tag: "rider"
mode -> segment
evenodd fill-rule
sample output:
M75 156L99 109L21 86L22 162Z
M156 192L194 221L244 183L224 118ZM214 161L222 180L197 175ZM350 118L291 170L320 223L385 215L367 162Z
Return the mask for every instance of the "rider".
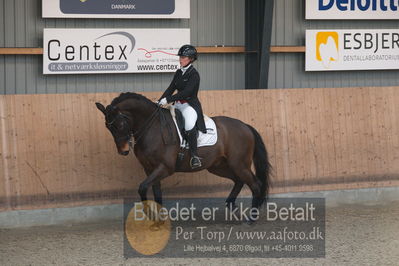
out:
M171 102L174 102L175 107L181 111L185 121L184 127L186 132L186 137L188 142L191 155L190 165L192 169L194 169L202 166L200 159L197 152L197 129L206 134L206 129L201 104L197 96L200 83L200 78L199 74L192 64L193 62L197 60L197 51L195 47L191 45L183 45L178 52L179 60L181 68L175 72L174 78L169 86L163 94L158 102L161 106ZM178 91L176 94L172 95L176 90Z

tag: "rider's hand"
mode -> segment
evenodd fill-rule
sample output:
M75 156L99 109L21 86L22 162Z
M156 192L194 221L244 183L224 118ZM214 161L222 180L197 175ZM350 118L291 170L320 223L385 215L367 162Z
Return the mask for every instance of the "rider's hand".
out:
M167 102L166 98L163 98L158 102L159 103L157 104L162 106L167 104Z

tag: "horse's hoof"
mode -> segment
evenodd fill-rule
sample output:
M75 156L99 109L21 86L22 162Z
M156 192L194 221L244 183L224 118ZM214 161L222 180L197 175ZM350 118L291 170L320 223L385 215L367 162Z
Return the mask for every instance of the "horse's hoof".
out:
M255 224L256 220L249 218L247 218L244 223L244 225L251 226Z

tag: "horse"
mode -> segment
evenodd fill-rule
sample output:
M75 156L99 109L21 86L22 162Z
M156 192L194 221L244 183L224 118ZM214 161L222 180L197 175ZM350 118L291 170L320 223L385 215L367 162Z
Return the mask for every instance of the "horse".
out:
M212 146L200 147L198 152L202 162L202 167L192 170L189 161L190 156L187 154L179 164L178 156L180 149L180 143L178 133L169 110L161 107L144 96L133 92L119 94L106 108L100 103L96 103L96 107L104 114L106 127L112 135L119 154L127 156L132 145L136 157L144 169L147 177L139 186L138 192L142 201L147 201L147 190L152 186L154 200L162 206L161 180L177 172L194 172L206 169L212 174L232 180L234 185L224 204L232 209L236 208L235 200L245 184L249 187L252 193L252 208L258 209L268 196L271 167L265 145L260 135L255 128L239 120L224 116L218 116L212 117L216 125L218 136L216 144ZM250 168L254 163L255 175ZM165 135L174 141L167 141Z

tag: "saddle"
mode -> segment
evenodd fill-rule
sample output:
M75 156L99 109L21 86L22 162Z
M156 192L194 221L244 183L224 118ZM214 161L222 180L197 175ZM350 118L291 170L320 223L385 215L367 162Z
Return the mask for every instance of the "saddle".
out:
M216 125L212 118L207 117L209 116L204 115L204 119L206 128L207 129L207 133L198 132L197 143L197 147L210 146L216 144L218 138L217 133ZM184 125L185 123L184 118L181 112L173 106L169 106L168 108L171 114L175 125L177 129L180 141L180 147L184 148L188 148L186 144L187 144L185 137L185 132Z
M180 150L178 153L176 163L176 169L179 169L183 160L185 156L186 150L190 148L188 146L188 142L186 139L186 135L184 127L185 123L185 119L180 110L177 109L173 106L167 106L173 119L175 127L176 127L180 142ZM207 146L211 146L217 143L217 134L216 125L214 121L210 118L208 116L204 116L205 126L206 124L207 133L197 132L197 147Z

